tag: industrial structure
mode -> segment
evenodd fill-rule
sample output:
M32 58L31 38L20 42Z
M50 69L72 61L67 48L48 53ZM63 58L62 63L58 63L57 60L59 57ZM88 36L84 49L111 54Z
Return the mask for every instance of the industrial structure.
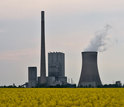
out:
M44 11L41 11L41 56L40 69L40 83L41 85L45 85L47 81L46 78L46 65L45 52L45 18L44 20L45 15Z
M78 87L96 87L102 85L99 74L97 64L97 52L82 52L82 63L83 61L82 65L82 69L79 82L78 85Z
M60 52L52 52L48 53L48 76L60 77L64 77L65 75L65 54Z
M37 67L28 67L28 83L27 87L31 88L32 87L36 87L37 81Z
M67 77L65 75L65 54L61 52L52 52L48 53L48 76L46 76L46 70L45 47L45 13L44 11L41 11L41 48L40 65L40 75L41 76L37 77L37 68L35 67L29 67L28 70L28 81L27 86L30 87L35 87L39 86L44 87L57 86L61 86L76 87L76 84L71 84L67 83ZM99 74L97 64L97 52L92 52L88 51L90 52L82 52L82 68L80 77L78 85L78 87L95 87L100 86L102 85Z
M65 54L61 52L51 52L49 53L48 54L48 77L46 77L46 82L45 84L41 84L41 78L43 77L39 76L41 77L37 77L37 68L35 67L29 67L28 70L29 71L28 74L29 78L27 87L28 86L29 88L33 87L38 86L44 87L57 86L57 85L62 86L68 85L72 87L73 85L74 87L74 83L72 86L67 83L67 77L65 75Z
M65 77L65 54L60 52L52 52L48 53L48 76L47 80L48 80L47 84L50 85L54 85L54 86L58 84L63 85L67 84L67 77Z
M29 67L28 77L29 75L28 85L26 86L30 87L41 86L46 87L60 85L60 86L68 84L67 83L67 77L65 77L65 54L60 52L54 52L48 53L48 78L46 75L46 67L45 50L45 12L43 11L41 11L41 54L40 58L41 56L40 63L40 77L37 77L37 71L36 67Z

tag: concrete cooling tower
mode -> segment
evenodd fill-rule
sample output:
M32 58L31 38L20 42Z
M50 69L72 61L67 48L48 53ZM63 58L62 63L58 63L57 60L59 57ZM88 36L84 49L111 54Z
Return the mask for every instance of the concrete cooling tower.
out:
M98 85L102 85L99 74L97 64L97 52L82 52L82 60L83 64L82 65L82 69L79 82L78 85L78 87L97 87Z

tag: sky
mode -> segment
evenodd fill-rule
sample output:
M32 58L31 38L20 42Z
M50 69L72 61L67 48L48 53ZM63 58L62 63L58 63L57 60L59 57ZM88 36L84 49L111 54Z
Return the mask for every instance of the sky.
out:
M98 67L100 76L103 84L113 83L118 80L124 83L124 56L123 58L124 52L124 20L123 22L124 16L124 1L122 0L112 1L114 0L53 0L0 0L0 85L7 85L15 83L17 85L22 84L28 81L28 66L37 66L38 71L38 75L40 75L39 67L40 65L40 39L41 35L40 26L41 11L45 11L45 18L46 40L46 65L48 64L48 60L47 56L48 52L65 52L65 73L68 78L72 78L74 83L78 83L81 71L82 65L82 58L81 53L86 49L90 42L95 36L97 31L102 30L108 23L112 28L109 33L111 37L108 43L107 50L102 52L98 52Z

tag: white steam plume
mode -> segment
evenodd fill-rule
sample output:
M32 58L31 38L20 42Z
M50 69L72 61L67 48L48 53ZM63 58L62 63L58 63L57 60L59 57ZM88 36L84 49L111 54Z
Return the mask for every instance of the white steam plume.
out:
M96 33L96 36L91 40L89 45L88 46L84 51L94 51L99 52L97 51L101 52L106 50L107 48L107 44L109 40L109 37L108 32L112 27L110 25L106 25L103 30L100 31Z

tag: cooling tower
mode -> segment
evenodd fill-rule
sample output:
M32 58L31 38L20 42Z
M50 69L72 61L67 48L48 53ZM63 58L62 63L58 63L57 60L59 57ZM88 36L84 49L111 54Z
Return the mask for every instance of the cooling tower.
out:
M79 82L78 86L80 87L84 87L88 86L89 88L89 86L93 87L97 87L98 85L102 85L99 74L97 64L97 52L82 52L82 63L83 61L82 65L82 69Z

